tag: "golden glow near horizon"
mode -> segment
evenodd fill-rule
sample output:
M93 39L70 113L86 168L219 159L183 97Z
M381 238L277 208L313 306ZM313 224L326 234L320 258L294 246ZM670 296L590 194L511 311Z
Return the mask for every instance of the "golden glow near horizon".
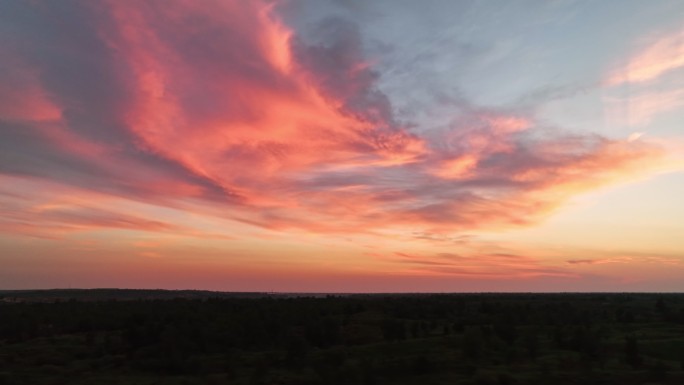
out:
M684 5L666 0L617 8L604 4L548 4L542 1L531 16L522 8L490 13L492 4L435 2L435 9L416 10L413 5L383 7L381 2L350 7L336 3L229 1L199 3L149 0L141 2L68 3L40 2L1 4L0 67L0 288L91 287L190 288L253 291L684 291L684 145L681 122L684 118ZM608 25L582 19L586 11L614 15ZM631 24L619 17L636 12L648 6L649 14ZM443 15L470 13L478 20L450 19ZM566 28L562 34L540 34L537 28ZM587 35L609 29L588 44Z

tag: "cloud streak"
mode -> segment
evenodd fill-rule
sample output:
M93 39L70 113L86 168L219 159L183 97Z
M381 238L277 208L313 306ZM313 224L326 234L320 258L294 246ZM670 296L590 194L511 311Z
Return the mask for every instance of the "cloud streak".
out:
M421 275L442 276L454 276L467 278L490 279L527 279L539 277L552 277L575 278L579 277L576 273L569 271L544 265L540 260L522 255L506 253L479 253L464 255L449 253L439 253L432 255L423 255L400 252L396 252L391 255L379 255L375 257L403 267L403 272Z

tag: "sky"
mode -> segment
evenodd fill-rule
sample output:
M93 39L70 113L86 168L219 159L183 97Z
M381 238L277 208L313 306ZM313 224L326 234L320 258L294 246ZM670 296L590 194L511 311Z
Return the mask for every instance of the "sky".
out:
M18 1L0 1L0 289L117 287L292 292L503 292L684 291L684 3L678 0L536 1L283 0L279 1L186 0Z

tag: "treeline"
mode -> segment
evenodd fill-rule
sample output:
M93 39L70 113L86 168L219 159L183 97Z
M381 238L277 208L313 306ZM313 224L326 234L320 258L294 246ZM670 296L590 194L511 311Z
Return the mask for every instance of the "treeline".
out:
M473 294L469 295L364 295L317 298L227 298L152 300L62 301L50 303L4 303L0 305L0 383L65 383L84 383L116 379L131 383L145 383L161 376L193 383L300 384L424 383L504 384L521 383L587 383L595 381L626 384L654 381L665 383L684 383L684 295L669 294Z

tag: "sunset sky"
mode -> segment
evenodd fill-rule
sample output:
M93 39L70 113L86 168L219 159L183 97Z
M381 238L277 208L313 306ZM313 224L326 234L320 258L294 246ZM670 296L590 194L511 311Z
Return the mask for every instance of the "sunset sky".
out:
M684 291L684 4L681 0L537 1L319 1L167 0L27 1L0 1L0 289L102 287L317 292L607 291Z

